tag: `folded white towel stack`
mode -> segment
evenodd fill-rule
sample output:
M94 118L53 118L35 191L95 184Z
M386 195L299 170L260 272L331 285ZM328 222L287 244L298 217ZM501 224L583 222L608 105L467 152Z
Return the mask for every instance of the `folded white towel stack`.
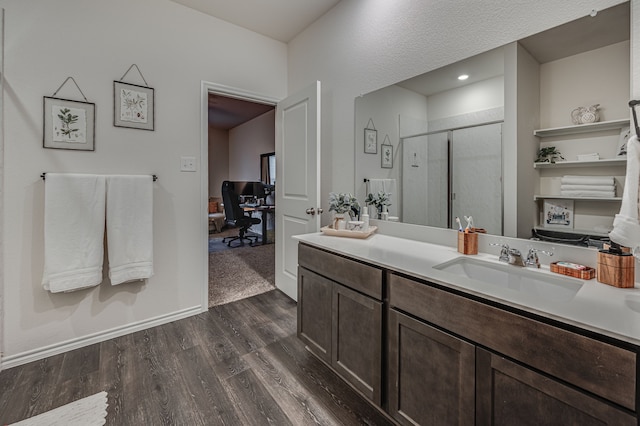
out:
M609 235L610 239L614 242L624 246L632 248L636 257L640 256L640 224L638 220L639 214L639 195L640 163L640 149L637 135L635 135L627 142L627 164L625 182L620 212L615 216L613 224L614 229Z
M568 184L591 185L615 185L615 180L613 176L582 176L570 175L566 175L561 178L561 184Z
M98 285L102 282L102 266L104 251L105 185L105 177L96 175L68 174L47 173L45 183L44 232L44 266L42 286L53 293L71 291Z
M563 176L561 179L561 195L565 196L576 197L605 198L611 198L615 197L615 180L613 176Z
M131 175L115 175L107 177L107 207L106 212L108 257L109 261L109 275L112 285L116 285L129 281L150 278L153 274L153 225L152 221L153 201L153 181L151 176Z

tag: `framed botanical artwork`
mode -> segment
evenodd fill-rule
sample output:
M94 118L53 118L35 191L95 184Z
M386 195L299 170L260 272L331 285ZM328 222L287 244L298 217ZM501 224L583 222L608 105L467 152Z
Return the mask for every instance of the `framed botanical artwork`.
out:
M364 153L377 154L377 130L369 128L364 128Z
M392 145L383 143L381 146L381 167L384 168L393 168L393 147Z
M147 86L143 86L127 83L120 81L114 81L114 126L131 128L154 131L154 89Z
M74 150L95 151L95 103L77 101L45 96L43 102L44 115L43 120L43 147L48 148Z
M574 200L549 199L544 199L543 224L544 228L553 228L574 229Z

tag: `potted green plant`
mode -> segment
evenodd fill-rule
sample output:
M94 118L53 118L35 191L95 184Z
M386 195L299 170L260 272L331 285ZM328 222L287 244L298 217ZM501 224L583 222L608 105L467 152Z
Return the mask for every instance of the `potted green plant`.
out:
M346 224L346 216L347 214L350 218L359 213L360 206L356 198L351 193L339 193L331 192L329 195L329 211L334 212L333 225L335 229L343 228Z
M564 160L564 158L561 154L556 148L555 146L547 146L549 147L540 148L537 154L536 160L534 161L538 163L543 162L547 162L554 163L558 160Z
M390 198L391 194L380 190L377 194L369 193L365 201L365 205L372 205L376 207L376 211L379 219L381 213L386 210L387 207L391 205Z

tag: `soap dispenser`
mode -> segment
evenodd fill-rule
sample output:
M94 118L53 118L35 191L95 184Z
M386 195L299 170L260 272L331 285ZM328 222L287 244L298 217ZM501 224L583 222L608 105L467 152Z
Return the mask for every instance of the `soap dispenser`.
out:
M370 218L368 212L368 207L365 207L361 216L360 219L363 223L362 226L362 230L366 232L369 228L369 220Z

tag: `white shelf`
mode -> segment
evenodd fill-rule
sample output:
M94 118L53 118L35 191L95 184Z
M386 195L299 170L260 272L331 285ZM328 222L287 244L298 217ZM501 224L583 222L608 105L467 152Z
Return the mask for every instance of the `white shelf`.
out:
M593 132L617 129L622 129L622 128L630 125L630 119L619 119L621 120L616 120L569 126L544 129L534 130L534 135L540 137L545 137L560 136Z
M592 230L582 229L572 229L574 228L569 229L551 228L546 228L543 226L534 226L534 229L542 231L563 232L583 235L587 235L601 237L608 237L608 233L597 232Z
M534 201L548 199L561 199L568 200L587 201L591 201L614 202L618 202L623 199L620 197L609 197L605 198L601 197L574 197L558 195L534 195Z
M625 166L627 161L626 157L619 157L621 158L605 159L589 161L559 161L555 163L543 162L534 162L534 168L548 168L583 167L593 167L616 166Z

